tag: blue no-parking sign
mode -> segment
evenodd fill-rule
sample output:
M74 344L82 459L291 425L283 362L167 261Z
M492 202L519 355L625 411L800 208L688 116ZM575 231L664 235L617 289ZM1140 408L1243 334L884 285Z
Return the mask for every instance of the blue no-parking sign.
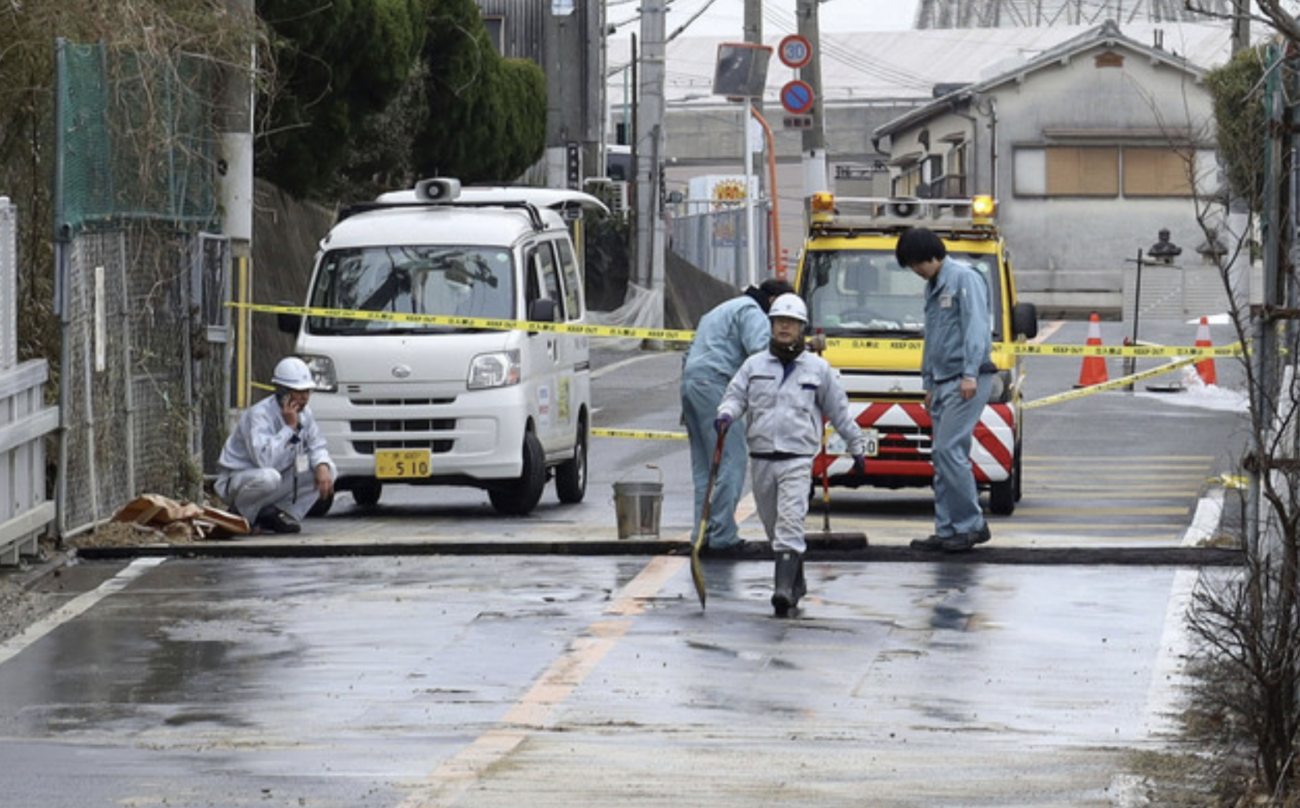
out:
M814 93L811 86L806 81L794 80L789 82L782 88L780 96L783 107L789 112L795 114L803 114L808 112L812 109L815 99Z

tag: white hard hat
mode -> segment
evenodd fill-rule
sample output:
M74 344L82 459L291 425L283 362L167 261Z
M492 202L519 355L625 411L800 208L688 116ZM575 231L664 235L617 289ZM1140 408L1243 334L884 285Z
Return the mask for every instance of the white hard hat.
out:
M315 388L315 382L309 369L304 361L296 357L285 357L275 367L272 379L273 385L294 390L311 390Z
M772 302L769 312L769 318L782 317L794 319L804 323L808 323L807 310L804 302L797 294L787 293L779 296Z

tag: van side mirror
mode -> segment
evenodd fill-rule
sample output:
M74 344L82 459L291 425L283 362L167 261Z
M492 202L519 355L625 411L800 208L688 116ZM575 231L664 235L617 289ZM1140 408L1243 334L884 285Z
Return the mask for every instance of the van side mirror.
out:
M285 312L281 312L277 314L277 322L278 330L289 335L296 335L300 331L303 319L301 315ZM277 305L288 307L293 307L297 305L296 303L281 300Z
M555 301L547 298L542 298L533 301L529 306L528 313L528 320L535 322L545 322L550 323L556 321L556 310Z
M1012 318L1013 332L1017 337L1022 336L1028 339L1034 339L1038 333L1038 318L1035 305L1031 303L1018 303L1013 307Z

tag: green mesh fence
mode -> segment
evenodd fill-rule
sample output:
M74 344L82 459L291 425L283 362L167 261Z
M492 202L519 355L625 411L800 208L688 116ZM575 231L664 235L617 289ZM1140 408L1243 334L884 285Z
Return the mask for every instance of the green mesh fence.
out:
M140 493L158 493L181 501L200 497L203 469L213 469L223 440L227 408L229 245L220 235L215 169L218 71L212 64L181 53L152 54L60 42L57 49L56 264L59 268L58 298L64 341L60 394L64 428L59 466L59 530L66 536L90 530Z
M142 219L169 223L186 230L215 229L218 216L215 182L216 111L215 102L218 71L210 62L191 55L172 53L159 55L109 48L102 44L82 45L60 41L57 46L57 132L59 156L55 192L56 234L66 239L82 229Z

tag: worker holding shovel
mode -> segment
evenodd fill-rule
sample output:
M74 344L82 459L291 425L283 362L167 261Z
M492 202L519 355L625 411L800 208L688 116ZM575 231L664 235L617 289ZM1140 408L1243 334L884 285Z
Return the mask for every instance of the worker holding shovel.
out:
M806 546L804 531L809 502L809 485L813 460L819 449L826 418L846 441L857 472L862 473L865 464L863 436L851 415L847 396L835 372L821 356L805 351L803 332L808 320L805 302L795 294L783 294L773 302L769 314L772 330L769 350L751 356L734 376L717 411L715 427L720 433L748 412L746 431L750 454L753 497L776 558L774 590L771 600L776 616L786 617L806 592L802 561Z

